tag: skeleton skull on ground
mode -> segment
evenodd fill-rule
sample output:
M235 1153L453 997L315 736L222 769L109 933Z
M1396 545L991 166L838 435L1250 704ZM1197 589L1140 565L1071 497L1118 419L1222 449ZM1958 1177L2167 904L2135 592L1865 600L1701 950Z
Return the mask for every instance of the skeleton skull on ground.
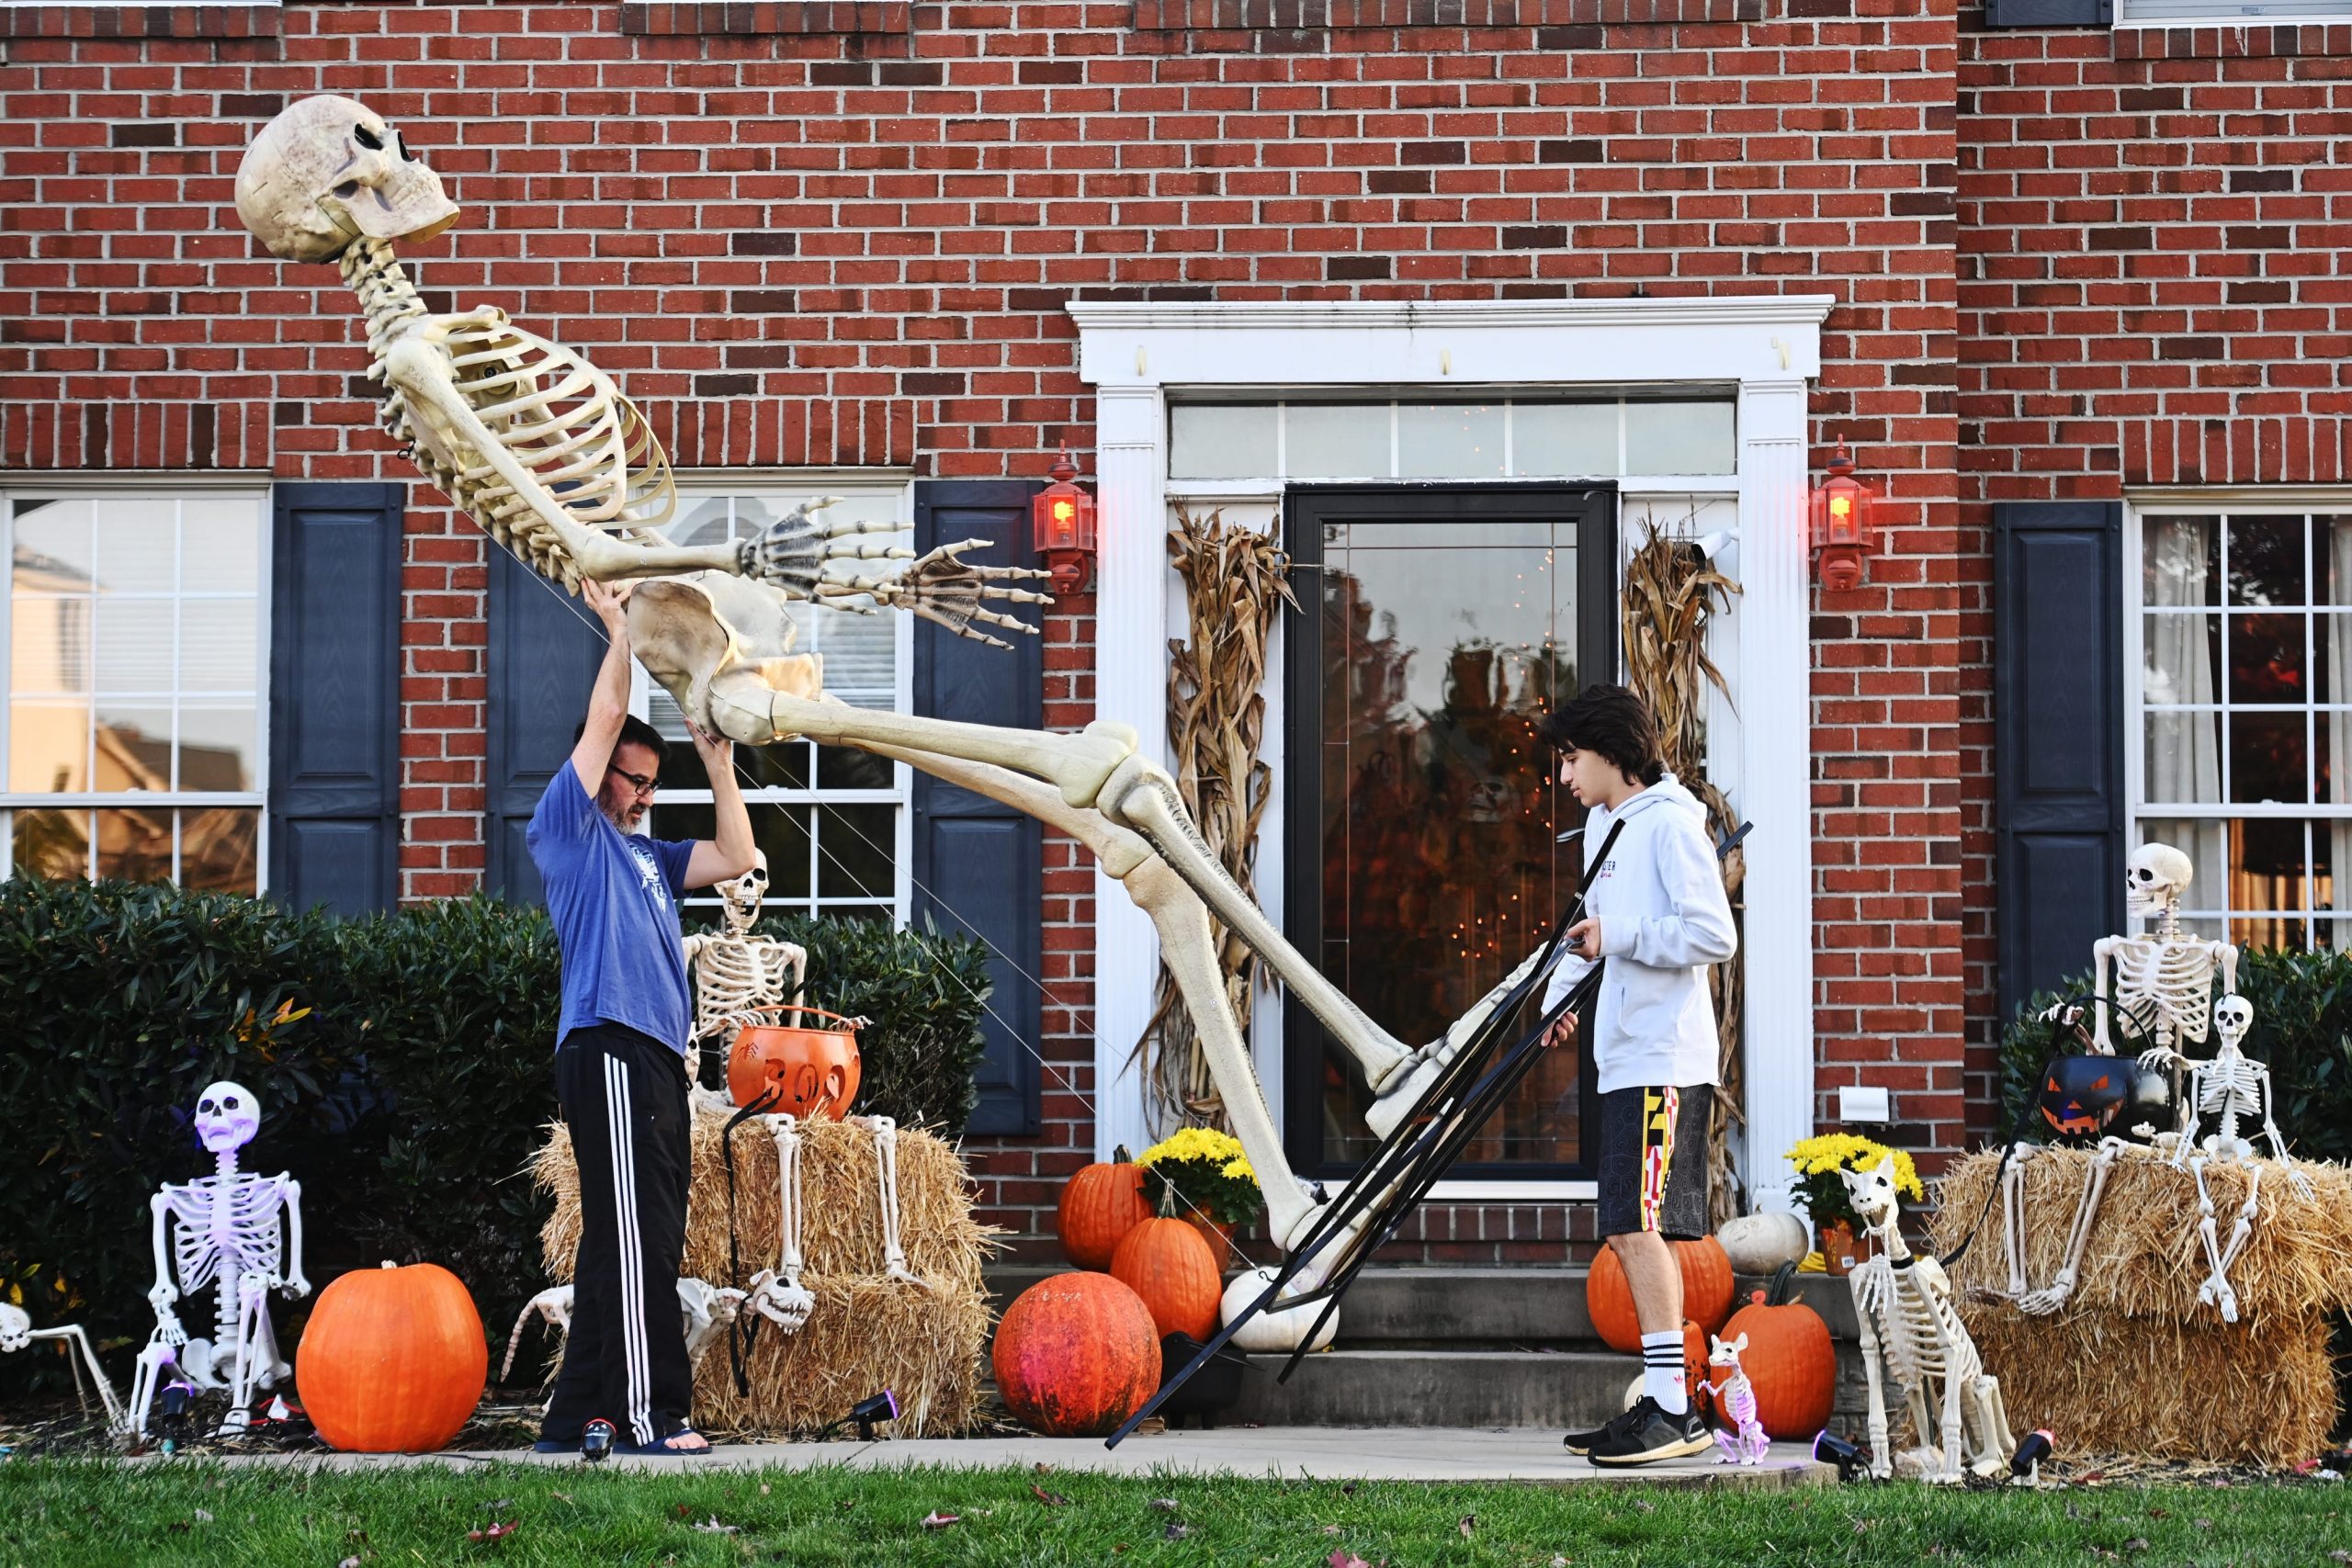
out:
M221 1080L209 1086L201 1092L192 1124L205 1150L217 1155L242 1147L256 1134L260 1119L257 1097L250 1090L232 1081Z
M2177 907L2193 878L2194 864L2186 853L2166 844L2148 843L2134 851L2127 863L2127 912L2134 918L2155 918Z
M445 194L435 173L408 151L398 130L365 106L346 97L322 96L302 100L274 119L257 137L239 170L234 195L240 217L275 256L293 261L330 261L360 238L420 241L438 234L456 221L460 210Z

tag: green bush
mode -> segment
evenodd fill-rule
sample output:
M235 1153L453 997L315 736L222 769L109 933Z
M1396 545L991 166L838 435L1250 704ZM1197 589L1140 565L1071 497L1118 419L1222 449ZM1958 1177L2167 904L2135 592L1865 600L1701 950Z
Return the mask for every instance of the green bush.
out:
M49 882L21 876L0 884L0 1010L13 1045L0 1059L0 1298L21 1302L40 1324L85 1322L122 1380L125 1346L142 1344L152 1325L149 1197L161 1183L201 1175L206 1164L187 1127L199 1089L232 1077L261 1096L264 1121L243 1168L293 1175L302 1185L306 1271L315 1284L381 1259L440 1261L465 1279L498 1346L525 1298L544 1284L537 1235L547 1206L522 1171L556 1111L549 1064L560 1006L558 949L544 910L476 897L348 921L229 896L127 883ZM982 945L858 922L781 920L775 931L811 948L810 1000L867 1017L860 1107L958 1134L971 1107L986 977ZM0 1357L0 1395L32 1380L62 1388L65 1373L46 1356ZM191 1335L209 1332L210 1292L180 1312ZM298 1327L308 1303L275 1305L282 1331Z
M2352 1159L2352 955L2328 951L2247 950L2241 954L2237 971L2238 990L2255 1009L2255 1024L2243 1045L2246 1055L2269 1066L2276 1094L2275 1119L2296 1156L2315 1159ZM2005 1032L2002 1046L2003 1133L2030 1102L2047 1052L2036 1020L2063 995L2090 992L2090 976L2069 977L2061 992L2038 994L2023 1004ZM2212 1043L2188 1050L2192 1057L2211 1055ZM2110 1036L2125 1050L2120 1032L2111 1024Z

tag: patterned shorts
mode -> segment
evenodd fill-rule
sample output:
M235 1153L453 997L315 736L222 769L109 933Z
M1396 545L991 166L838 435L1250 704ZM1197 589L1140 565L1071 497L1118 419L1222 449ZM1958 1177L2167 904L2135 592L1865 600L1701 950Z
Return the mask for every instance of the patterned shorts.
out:
M1708 1234L1706 1138L1713 1091L1712 1087L1659 1088L1636 1086L1608 1091L1600 1096L1598 1224L1602 1237L1648 1231L1673 1239L1695 1239Z

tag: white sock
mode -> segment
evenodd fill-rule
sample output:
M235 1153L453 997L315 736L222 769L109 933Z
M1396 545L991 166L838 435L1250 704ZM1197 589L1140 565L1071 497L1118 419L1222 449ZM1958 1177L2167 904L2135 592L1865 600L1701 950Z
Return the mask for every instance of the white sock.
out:
M1642 1334L1641 1343L1644 1364L1644 1392L1666 1415L1679 1416L1689 1412L1689 1401L1684 1358L1685 1343L1681 1333Z

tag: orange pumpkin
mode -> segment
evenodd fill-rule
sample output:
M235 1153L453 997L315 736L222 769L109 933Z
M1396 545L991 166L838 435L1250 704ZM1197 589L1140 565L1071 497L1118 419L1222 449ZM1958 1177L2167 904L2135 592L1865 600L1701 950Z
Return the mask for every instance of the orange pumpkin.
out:
M1216 1329L1224 1283L1215 1258L1197 1228L1184 1220L1164 1217L1147 1219L1133 1226L1114 1250L1110 1274L1136 1292L1149 1310L1160 1337L1180 1332L1203 1342Z
M1697 1240L1669 1242L1681 1278L1683 1314L1709 1334L1720 1329L1730 1314L1735 1287L1729 1261L1720 1242L1709 1235ZM1640 1334L1629 1287L1612 1249L1604 1245L1593 1260L1587 1280L1587 1308L1597 1333L1612 1348L1628 1354L1639 1349Z
M1042 1436L1105 1436L1126 1419L1159 1388L1161 1369L1159 1334L1150 1311L1135 1292L1106 1273L1071 1272L1049 1277L1029 1287L1008 1307L998 1327L990 1359L1000 1394L1015 1419Z
M1748 1343L1739 1359L1756 1393L1758 1421L1772 1438L1810 1439L1826 1427L1833 1407L1837 1371L1835 1350L1826 1322L1809 1305L1787 1301L1795 1267L1785 1263L1774 1275L1769 1291L1751 1292L1751 1303L1739 1309L1719 1333L1727 1341L1746 1334ZM1718 1387L1729 1378L1729 1369L1709 1369L1709 1384Z
M322 1292L299 1346L295 1374L301 1401L320 1437L336 1450L358 1452L430 1452L446 1447L473 1414L485 1387L488 1352L483 1326L468 1290L456 1275L430 1262L400 1268L388 1261L376 1270L356 1270L337 1278Z
M1114 1162L1088 1165L1074 1175L1066 1185L1058 1209L1057 1232L1068 1260L1083 1269L1107 1271L1117 1245L1135 1225L1152 1216L1151 1206L1144 1194L1142 1168L1131 1162L1124 1145L1115 1150Z

